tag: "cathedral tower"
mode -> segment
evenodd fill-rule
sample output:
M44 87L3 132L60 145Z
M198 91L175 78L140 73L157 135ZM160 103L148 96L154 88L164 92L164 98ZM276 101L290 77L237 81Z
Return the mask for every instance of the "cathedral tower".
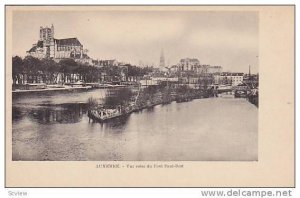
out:
M165 59L163 50L161 51L160 62L159 67L162 68L166 67L165 66Z

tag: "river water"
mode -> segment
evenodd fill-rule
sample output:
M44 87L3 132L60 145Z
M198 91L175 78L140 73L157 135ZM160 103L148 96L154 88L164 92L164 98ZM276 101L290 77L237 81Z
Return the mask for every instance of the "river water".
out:
M40 161L44 160L67 161L87 160L92 161L154 161L203 161L217 160L232 161L252 161L258 159L258 109L244 99L224 98L215 98L199 99L184 103L173 103L166 105L160 105L138 112L133 113L126 117L102 124L89 122L86 104L89 97L101 98L105 96L105 90L97 89L85 92L45 94L41 95L31 94L13 98L12 145L13 152L12 156L14 160Z

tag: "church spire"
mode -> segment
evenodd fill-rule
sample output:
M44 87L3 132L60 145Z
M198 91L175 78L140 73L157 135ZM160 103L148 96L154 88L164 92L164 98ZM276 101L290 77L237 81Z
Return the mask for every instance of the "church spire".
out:
M165 61L163 49L161 51L160 61L160 65L159 63L160 68L164 68L165 66Z
M251 76L251 65L249 65L249 76Z

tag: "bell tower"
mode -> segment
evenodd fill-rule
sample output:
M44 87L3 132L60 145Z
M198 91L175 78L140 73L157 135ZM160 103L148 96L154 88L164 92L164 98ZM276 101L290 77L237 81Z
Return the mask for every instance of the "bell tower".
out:
M40 41L43 41L43 53L45 58L53 58L55 57L55 53L54 32L54 26L52 23L51 28L47 27L40 26Z
M165 66L165 61L163 49L161 51L160 61L160 65L159 63L160 68L164 68Z
M51 28L51 29L49 37L50 43L49 42L50 46L50 58L55 58L55 50L54 35L54 26L52 23Z
M51 38L54 39L54 27L52 23L51 28Z

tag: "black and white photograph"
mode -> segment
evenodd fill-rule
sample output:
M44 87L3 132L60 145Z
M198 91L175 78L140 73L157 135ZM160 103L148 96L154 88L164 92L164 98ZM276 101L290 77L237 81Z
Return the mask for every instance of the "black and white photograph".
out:
M259 59L259 15L257 11L217 11L115 10L111 9L98 11L88 10L84 11L60 10L41 11L34 10L14 10L12 14L12 103L12 161L258 161Z

